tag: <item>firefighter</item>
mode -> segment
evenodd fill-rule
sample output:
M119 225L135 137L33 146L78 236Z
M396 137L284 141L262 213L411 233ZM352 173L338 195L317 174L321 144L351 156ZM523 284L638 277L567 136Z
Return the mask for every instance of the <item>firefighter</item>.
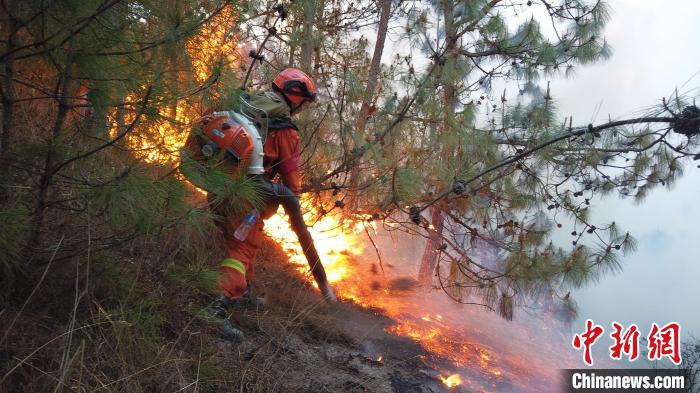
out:
M263 220L272 216L281 204L289 217L292 228L297 235L314 277L326 301L333 302L337 299L328 283L321 262L303 218L297 195L302 187L299 171L300 153L300 138L297 127L290 118L301 111L306 104L316 101L316 85L306 73L294 68L286 68L275 77L270 91L253 93L243 98L252 106L261 109L266 113L268 131L263 148L264 175L260 179L264 204L260 212L253 211L242 217L215 210L221 220L217 223L225 236L227 253L219 268L218 288L220 295L209 307L223 335L230 340L242 340L243 332L231 324L227 317L228 309L237 304L257 306L259 300L252 294L253 263L262 240ZM248 224L245 236L237 236L236 231ZM279 175L281 183L272 181Z

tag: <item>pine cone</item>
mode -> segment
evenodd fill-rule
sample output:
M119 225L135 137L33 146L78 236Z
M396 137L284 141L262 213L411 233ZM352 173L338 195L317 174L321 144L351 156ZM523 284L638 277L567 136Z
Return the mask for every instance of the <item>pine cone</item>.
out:
M686 107L673 123L673 128L675 132L691 137L700 133L700 108L694 105Z

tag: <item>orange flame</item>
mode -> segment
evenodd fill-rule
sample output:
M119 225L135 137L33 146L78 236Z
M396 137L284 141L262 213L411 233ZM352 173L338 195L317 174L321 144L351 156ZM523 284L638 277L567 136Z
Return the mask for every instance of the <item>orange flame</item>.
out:
M363 254L364 246L357 232L360 229L353 225L344 225L338 216L327 214L316 220L309 228L329 281L337 291L337 295L343 298L361 303L357 290L351 285L342 285L346 279L356 273L354 268L350 261L350 257ZM285 215L282 206L277 213L265 222L265 233L281 245L288 257L290 262L296 266L296 270L316 287L315 283L310 275L308 265L300 245ZM316 201L306 197L302 197L302 205L311 207L304 215L306 222L310 223L314 218L319 216Z
M350 300L363 307L381 308L397 322L386 329L389 333L408 338L420 343L422 347L434 355L451 360L455 366L480 368L483 374L497 379L501 377L502 371L494 367L491 352L480 345L464 342L464 336L449 325L441 314L426 314L420 317L414 317L404 314L400 297L393 296L390 290L367 292L368 280L353 262L353 257L361 255L364 249L364 244L360 236L361 224L343 223L342 217L335 215L324 215L309 228L330 281L340 298ZM285 217L282 209L275 215L266 221L265 230L268 235L280 244L297 271L311 283L316 286L309 272L308 265L297 239ZM308 224L317 216L319 202L303 196L302 203L310 207L304 216ZM450 388L463 384L463 377L457 373L447 377L439 377ZM383 357L379 356L376 361L381 362Z
M453 374L448 377L444 377L440 374L439 378L442 382L444 384L448 387L452 388L461 385L463 382L461 376L458 374Z

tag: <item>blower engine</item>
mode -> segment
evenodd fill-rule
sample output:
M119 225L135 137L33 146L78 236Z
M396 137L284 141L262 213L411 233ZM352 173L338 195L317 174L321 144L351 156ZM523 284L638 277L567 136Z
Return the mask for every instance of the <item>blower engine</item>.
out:
M237 112L231 111L216 112L212 115L206 116L200 120L194 131L198 143L199 151L192 151L195 155L207 160L216 159L221 159L229 162L241 169L246 165L248 174L255 175L264 173L263 160L263 146L264 142L260 132L253 122L247 117ZM191 145L190 149L195 150L198 148Z

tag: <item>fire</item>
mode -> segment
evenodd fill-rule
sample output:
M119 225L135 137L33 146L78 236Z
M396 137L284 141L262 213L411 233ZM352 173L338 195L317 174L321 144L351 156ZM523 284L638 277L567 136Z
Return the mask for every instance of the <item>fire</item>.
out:
M309 229L326 272L329 281L334 287L341 298L361 302L355 287L351 285L342 285L346 279L356 273L353 266L350 262L350 257L363 254L364 246L358 234L359 228L341 223L340 217L330 214L323 215L319 219L313 220L319 216L315 201L306 197L302 197L302 206L313 206L305 212L304 217L307 223L313 222ZM310 274L307 262L297 238L285 216L283 208L281 206L277 213L265 222L265 233L281 245L289 260L304 277L316 287L316 284Z
M199 33L188 41L186 45L186 50L192 57L192 65L195 72L195 76L198 82L202 83L211 77L211 70L215 67L217 62L221 59L225 65L232 66L243 64L243 61L238 40L234 39L233 32L236 27L235 21L237 16L232 6L225 7L209 21L203 25ZM199 52L204 55L196 56Z
M439 314L435 314L435 316L434 317L429 314L427 314L423 316L420 318L424 321L429 322L438 322L442 321L443 317Z
M157 113L149 114L149 119L137 118L144 97L134 92L129 93L125 98L122 110L116 108L108 114L110 125L110 137L115 138L129 130L130 125L134 125L134 130L128 133L124 140L131 151L139 158L148 163L176 165L179 160L179 149L183 145L189 131L189 125L201 116L203 109L198 101L190 98L192 92L175 90L173 102L157 106ZM200 30L186 42L185 49L191 61L192 73L196 82L205 87L211 79L215 68L222 62L224 66L234 69L243 62L242 50L233 34L236 24L237 15L234 7L226 6L201 26ZM177 95L188 97L184 99L177 99ZM142 86L145 92L147 86Z
M487 362L491 361L491 356L486 352L482 350L480 350L480 356L483 362Z
M448 377L446 377L446 378L441 375L438 377L442 382L444 384L448 387L452 388L461 385L463 382L461 376L458 374L453 374Z
M130 149L138 157L149 163L174 164L179 160L179 147L184 144L188 130L186 124L190 123L196 116L191 109L186 107L184 103L179 103L175 108L173 113L167 108L158 108L158 115L163 117L139 132L134 132L127 135L126 142ZM135 124L138 108L142 99L132 92L125 97L125 108L131 110L119 116L118 111L114 110L108 117L111 123L110 136L116 139L124 130L120 129L119 124ZM183 125L180 127L173 127L172 122ZM171 119L166 121L165 118Z
M503 372L494 366L491 351L485 346L466 341L465 333L451 326L442 314L424 314L420 316L411 316L404 307L411 309L411 305L387 289L368 292L368 278L353 261L353 257L361 255L364 249L364 245L360 235L362 228L352 224L343 224L342 217L335 215L324 215L309 227L330 281L340 298L352 301L361 306L381 309L397 322L385 329L389 333L410 339L418 343L433 356L424 357L424 361L430 362L434 356L451 361L454 366L474 369L481 377L493 382L502 378ZM315 286L306 261L299 244L284 215L283 209L266 221L265 230L268 235L280 244L299 273ZM305 220L310 224L318 216L317 201L303 197L303 205L312 207L305 213ZM448 377L439 377L448 388L461 385L465 382L461 374L453 374ZM379 356L376 361L382 363L383 357Z
M417 341L421 341L423 345L427 345L441 334L441 330L437 328L426 327L421 324L413 323L405 321L389 328L388 330L394 334L411 338Z

